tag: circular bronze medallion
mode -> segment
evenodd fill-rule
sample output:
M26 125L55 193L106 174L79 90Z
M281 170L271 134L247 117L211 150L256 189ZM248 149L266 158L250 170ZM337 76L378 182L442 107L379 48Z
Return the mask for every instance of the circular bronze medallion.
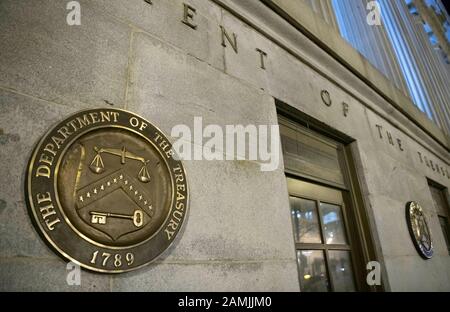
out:
M116 273L130 271L149 263L169 247L180 230L188 210L188 189L184 167L175 155L170 142L160 130L144 119L130 112L114 109L96 109L76 113L52 128L36 147L29 163L26 185L27 199L37 229L58 253L70 260L94 271Z
M420 255L425 259L431 259L433 255L433 246L430 229L429 228L425 216L421 207L417 202L408 202L406 206L406 215L409 231L415 246Z

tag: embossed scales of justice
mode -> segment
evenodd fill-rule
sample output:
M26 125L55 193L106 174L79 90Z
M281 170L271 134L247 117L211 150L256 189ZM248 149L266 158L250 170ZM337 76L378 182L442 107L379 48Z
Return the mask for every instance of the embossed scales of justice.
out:
M29 163L26 188L28 202L35 225L46 241L62 256L81 265L85 268L100 272L126 272L150 263L172 244L182 225L188 209L188 188L183 164L177 159L169 141L161 131L143 118L127 111L112 109L97 109L77 113L58 124L38 144Z

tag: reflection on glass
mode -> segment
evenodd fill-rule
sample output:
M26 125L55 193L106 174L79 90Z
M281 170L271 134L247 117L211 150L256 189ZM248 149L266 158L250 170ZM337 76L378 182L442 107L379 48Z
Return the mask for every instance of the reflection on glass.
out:
M292 220L294 225L295 237L296 242L301 243L322 243L321 239L319 226L317 213L315 201L308 200L292 197L290 199L291 204L291 208Z
M447 246L449 253L450 251L450 230L448 220L447 218L439 216L439 219L444 236Z
M343 220L342 216L341 207L336 205L328 204L324 203L320 203L320 207L321 211L323 228L324 230L324 238L327 244L347 244Z
M301 290L305 292L327 292L329 289L329 284L327 276L326 269L325 260L323 251L297 250L297 258L300 278L301 284Z
M355 286L353 276L350 256L350 252L346 251L328 251L329 259L329 264L330 274L333 281L334 291L341 292L348 292L355 291Z

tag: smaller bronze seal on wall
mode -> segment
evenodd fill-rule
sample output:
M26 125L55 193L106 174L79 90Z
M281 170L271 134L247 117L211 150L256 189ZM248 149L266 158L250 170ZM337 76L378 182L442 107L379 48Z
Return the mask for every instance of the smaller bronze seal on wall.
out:
M182 163L177 158L170 142L160 130L141 117L130 112L114 109L95 109L76 113L52 128L42 139L36 147L30 160L27 174L26 187L27 198L34 223L42 236L60 255L88 269L99 272L116 273L134 270L151 262L172 244L182 225L188 210L188 189L185 171Z
M420 205L416 202L408 202L406 206L406 217L409 231L414 244L419 254L425 259L431 259L433 255L433 244L430 230L423 211Z

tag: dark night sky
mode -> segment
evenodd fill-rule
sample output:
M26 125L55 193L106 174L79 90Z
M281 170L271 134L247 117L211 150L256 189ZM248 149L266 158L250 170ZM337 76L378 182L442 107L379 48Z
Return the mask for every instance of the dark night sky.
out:
M450 0L442 0L442 2L446 8L448 13L450 14Z

